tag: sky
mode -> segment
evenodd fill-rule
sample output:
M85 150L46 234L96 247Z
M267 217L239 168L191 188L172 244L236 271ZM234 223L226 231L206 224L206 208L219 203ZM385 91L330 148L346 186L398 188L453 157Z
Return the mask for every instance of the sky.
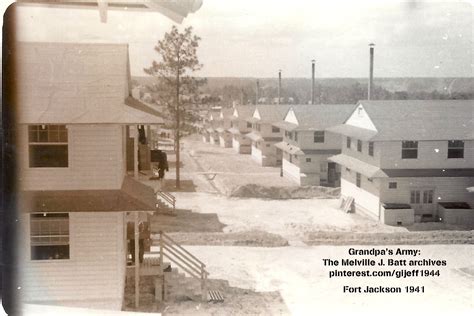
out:
M369 52L368 43L375 43L375 55L374 76L385 77L472 77L474 68L473 53L473 1L454 1L436 2L432 1L364 0L353 1L345 0L320 1L288 0L203 0L203 5L197 12L189 15L180 27L193 26L195 34L202 38L198 51L199 59L205 66L198 75L212 77L276 77L280 68L284 77L311 77L311 59L316 59L316 77L364 77L368 76ZM159 58L153 49L156 43L174 23L167 18L155 12L109 11L107 23L100 23L98 10L59 9L24 7L19 10L18 38L24 41L129 43L132 75L144 75L143 68L149 66L153 60ZM4 9L10 1L2 1L0 9Z

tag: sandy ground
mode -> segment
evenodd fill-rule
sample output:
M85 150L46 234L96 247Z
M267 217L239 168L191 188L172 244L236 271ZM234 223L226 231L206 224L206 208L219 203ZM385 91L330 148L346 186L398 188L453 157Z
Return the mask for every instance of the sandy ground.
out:
M184 142L182 178L186 184L186 189L173 193L177 198L177 207L184 212L175 218L162 219L161 227L165 227L193 253L206 263L212 279L228 280L231 285L222 287L223 292L231 294L231 298L220 305L206 306L196 302L173 302L162 311L174 315L193 313L209 315L239 315L244 314L273 315L284 314L289 311L293 315L314 315L320 313L338 314L343 313L371 315L400 313L437 314L461 314L473 310L472 288L474 280L474 245L435 245L399 246L420 248L423 259L447 259L448 265L440 269L442 277L431 277L406 279L384 278L328 278L329 268L322 265L322 258L342 259L348 257L347 252L350 247L365 248L370 246L351 246L361 241L353 236L358 235L380 246L388 235L396 241L402 237L406 238L405 244L440 234L437 230L447 228L455 230L448 234L442 233L439 238L463 239L472 244L472 231L456 232L458 228L419 224L410 228L386 226L355 214L346 214L337 209L338 199L321 198L277 200L256 198L242 198L228 197L229 193L238 186L253 183L266 186L293 186L294 184L280 177L278 168L261 168L247 155L238 155L228 148L222 148L186 138ZM342 294L343 285L356 286L375 285L390 286L425 286L425 294ZM410 239L411 230L432 230L421 237ZM289 246L279 247L279 243L271 244L272 239L289 242ZM342 246L319 246L325 243L324 238L330 244L342 244ZM173 170L169 170L168 179L173 179ZM398 246L385 246L391 249Z
M322 313L340 314L344 312L374 315L383 311L390 314L390 306L395 307L398 315L405 313L422 315L446 313L450 315L459 315L473 310L472 288L474 279L473 267L474 245L432 245L415 247L421 250L421 258L447 260L447 266L440 269L441 277L421 277L409 279L373 278L328 278L329 268L322 265L322 258L348 258L348 246L328 246L268 248L188 246L193 253L199 253L200 258L208 263L208 268L212 276L229 280L231 286L252 289L256 291L279 291L290 311L294 315L316 315ZM425 285L425 294L342 294L343 285L356 286L374 285L390 286ZM349 266L348 270L358 270ZM399 259L410 259L403 256Z

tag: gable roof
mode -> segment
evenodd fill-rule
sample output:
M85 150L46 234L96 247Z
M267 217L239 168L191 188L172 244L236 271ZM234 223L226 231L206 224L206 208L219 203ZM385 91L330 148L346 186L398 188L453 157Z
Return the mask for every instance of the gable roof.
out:
M18 63L17 84L17 103L18 123L23 124L101 124L162 124L163 120L156 116L156 112L130 96L129 85L128 44L95 44L19 42L16 53Z
M377 130L376 135L371 139L380 141L399 140L461 140L474 139L474 100L398 100L376 101L359 101L358 106L362 105L371 120L374 124Z
M294 130L323 130L332 126L343 123L351 114L356 106L352 104L328 104L326 105L293 105L289 111L293 111L298 122L298 126Z
M235 109L237 112L238 116L232 115L232 119L238 119L245 120L251 117L252 117L253 114L255 110L255 106L253 105L242 105L240 106L236 106Z
M292 105L257 105L255 111L256 112L257 111L260 116L260 120L258 120L259 122L266 123L271 123L278 122L284 119L287 113L291 106Z

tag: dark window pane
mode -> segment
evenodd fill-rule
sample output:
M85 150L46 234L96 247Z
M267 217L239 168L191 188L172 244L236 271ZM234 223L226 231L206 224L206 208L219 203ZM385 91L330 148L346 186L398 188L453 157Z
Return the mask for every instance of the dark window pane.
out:
M39 130L38 135L39 133L38 141L41 142L48 142L48 130L44 129L40 129L42 130Z
M417 157L417 149L413 150L414 149L403 149L402 152L402 159L416 159Z
M397 182L389 182L389 189L396 189L397 187Z
M374 154L374 144L373 142L369 142L368 145L368 154L371 156L375 155Z
M357 151L361 152L362 150L362 141L361 140L357 140Z
M69 259L69 245L56 245L52 246L46 245L48 246L31 246L31 260L43 260L64 259Z
M68 145L29 145L29 167L68 167Z
M346 143L346 147L350 149L351 147L351 138L349 137L347 137Z

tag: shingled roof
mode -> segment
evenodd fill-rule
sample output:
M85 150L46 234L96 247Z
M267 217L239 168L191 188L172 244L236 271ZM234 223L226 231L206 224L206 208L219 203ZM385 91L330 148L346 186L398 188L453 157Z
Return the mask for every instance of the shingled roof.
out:
M260 118L259 122L266 123L274 123L283 120L291 106L292 105L257 105L257 106L253 115L258 114Z
M156 116L157 112L130 96L129 83L130 76L128 60L128 44L95 44L22 42L18 44L16 54L19 67L17 78L17 88L18 120L19 124L93 124L97 123L126 124L163 124L162 118Z
M325 105L293 105L289 111L293 111L298 122L298 125L295 130L322 130L341 123L347 119L356 107L354 104L329 104Z
M240 106L236 106L235 109L237 111L238 117L234 115L232 115L232 119L240 119L245 120L251 117L252 117L253 114L255 110L255 106L253 105L244 105Z
M371 139L380 141L399 140L463 140L474 139L474 100L391 100L389 101L360 101L359 104L363 106L369 117L377 129L377 134Z

